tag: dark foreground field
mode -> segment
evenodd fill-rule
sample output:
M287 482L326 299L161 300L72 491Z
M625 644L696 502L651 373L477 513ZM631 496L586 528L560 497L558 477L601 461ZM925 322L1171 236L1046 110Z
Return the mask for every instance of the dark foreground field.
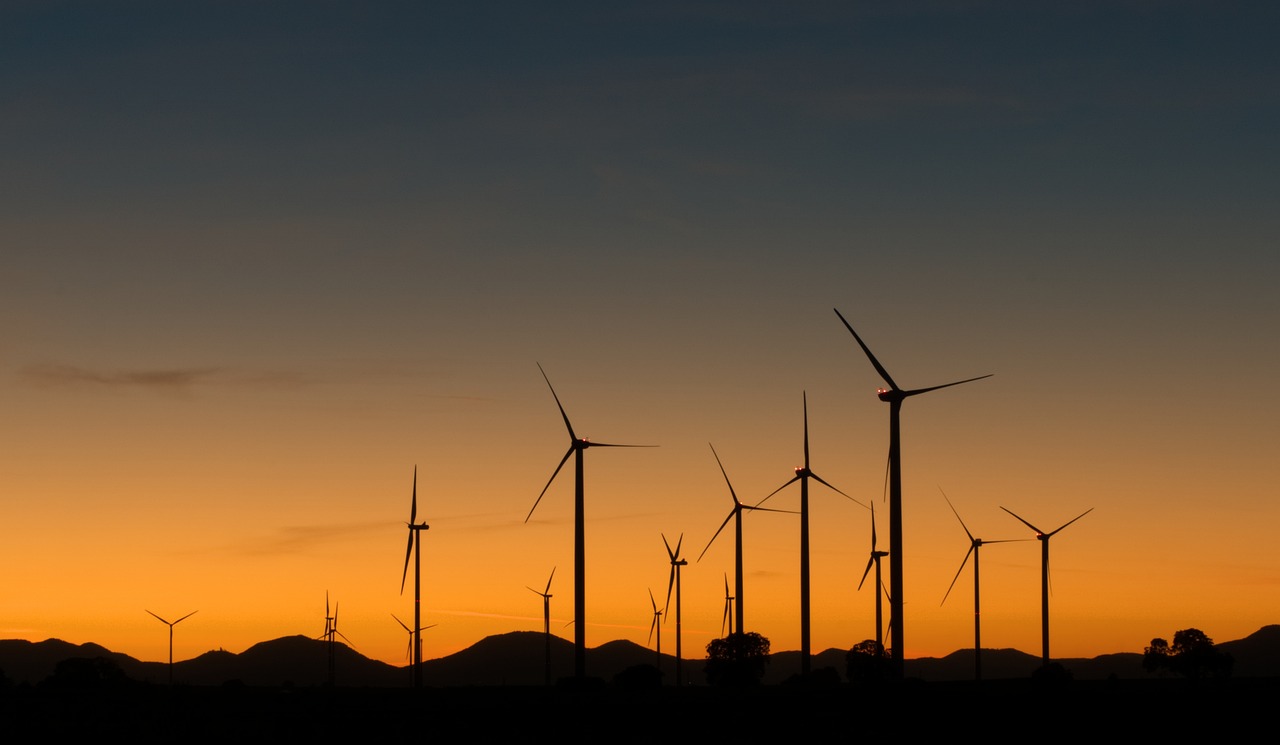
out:
M375 737L444 742L552 742L589 743L720 742L735 736L752 743L773 737L838 742L867 737L974 736L1007 740L1050 734L1052 740L1210 736L1270 736L1280 683L1272 679L1243 678L1218 681L1153 680L1063 681L1002 680L979 683L929 683L914 681L879 687L845 684L816 688L768 686L741 692L702 687L633 691L601 686L586 690L532 687L412 689L195 687L138 686L107 690L61 690L21 686L0 693L0 715L8 732L44 739L89 738L129 742L332 742L347 736L366 742Z

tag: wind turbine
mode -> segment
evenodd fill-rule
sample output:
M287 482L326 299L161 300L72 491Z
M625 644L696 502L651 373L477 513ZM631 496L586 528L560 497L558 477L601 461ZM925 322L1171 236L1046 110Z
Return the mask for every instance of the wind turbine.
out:
M676 686L682 686L682 656L681 644L682 640L681 625L681 601L680 568L688 564L686 560L679 557L683 534L681 534L673 551L664 534L662 537L669 556L671 567L667 600L663 610L669 609L672 587L674 586L676 597Z
M414 659L415 640L420 636L420 632L436 626L438 624L433 624L415 629L412 629L394 614L390 614L409 635L407 650L407 658L411 665ZM415 686L419 684L420 676L416 674L411 674L411 679L415 682Z
M1036 532L1036 539L1042 542L1042 591L1041 595L1042 625L1042 664L1046 665L1050 662L1049 644L1049 539L1054 535L1092 511L1092 507L1056 529L1047 533L1037 528L1026 520L1002 506L1001 509L1007 512L1031 529Z
M883 586L881 570L881 559L890 553L878 550L874 510L874 502L871 506L871 550L868 562L858 586L858 590L860 590L873 566L875 570L876 600L876 609L875 613L876 631L875 640L882 651L884 646L882 604L883 596L881 590Z
M879 399L890 404L889 483L890 518L890 589L891 607L890 632L892 647L892 671L895 678L903 678L905 645L903 632L904 624L902 495L900 433L900 416L902 404L906 398L944 388L991 377L990 374L925 388L906 390L900 388L838 310L833 309L857 342L883 380L888 384L888 388L879 388L877 392Z
M735 589L737 602L736 617L736 625L740 634L744 628L744 609L743 605L744 589L742 516L743 510L756 510L772 512L791 512L784 510L779 510L744 504L738 499L721 461L713 446L710 447L724 477L734 504L730 512L697 559L699 562L715 540L731 519L735 519Z
M657 640L657 644L655 648L657 664L657 668L661 671L661 648L660 644L661 634L661 626L660 619L664 612L656 606L656 602L650 588L649 593L653 610L653 620L650 628L648 641L653 641L656 633Z
M979 568L980 554L979 550L983 545L996 543L1013 542L1009 540L986 540L975 538L969 530L947 496L943 493L944 498L959 521L970 540L970 546L958 570L942 600L940 606L944 603L963 569L970 555L974 558L974 648L975 680L981 680L980 605L979 580L980 575Z
M801 526L800 549L801 617L801 674L809 674L811 665L810 618L810 586L808 481L812 478L850 500L865 507L862 503L846 494L822 479L810 469L809 445L807 411L807 393L804 398L804 439L803 443L804 465L795 469L795 476L760 501L762 503L796 481L800 481L801 493L800 522Z
M729 594L730 592L726 572L725 579L725 606L722 621L722 637L725 637L725 627L728 626L728 634L733 635L733 620L732 613L734 597Z
M543 598L544 612L545 660L545 685L551 685L551 641L550 622L549 603L552 596L550 593L550 587L555 571L554 566L544 591L540 592L530 587L528 589Z
M169 684L173 685L173 627L178 623L199 611L194 611L172 622L166 620L153 612L147 610L148 613L169 627Z
M421 532L430 529L426 522L416 523L416 464L414 468L410 519L407 523L409 533L402 579L401 595L403 594L411 555L415 562L414 628L412 633L412 662L414 687L418 688L422 687L422 646L421 637L420 570L421 566L420 547Z
M562 416L570 438L569 448L538 497L526 518L527 523L541 499L569 458L575 456L575 608L575 674L578 679L585 679L585 633L586 629L585 614L585 562L584 497L583 463L585 450L590 447L650 447L634 445L620 445L592 442L585 438L578 438L545 372L539 363L539 368L551 391Z
M327 642L329 682L331 687L335 681L335 657L336 639L340 636L350 644L350 640L338 630L338 605L336 601L333 605L333 615L329 616L330 609L328 592L326 592L325 631L322 638Z

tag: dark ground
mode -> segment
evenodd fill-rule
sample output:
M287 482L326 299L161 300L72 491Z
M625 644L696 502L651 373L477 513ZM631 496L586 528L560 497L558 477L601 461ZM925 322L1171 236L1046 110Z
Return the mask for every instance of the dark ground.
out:
M1053 742L1065 739L1166 738L1179 742L1190 736L1219 738L1270 737L1280 680L1240 678L1223 680L993 681L961 683L906 681L895 685L769 686L738 692L705 687L623 690L602 685L584 689L516 687L422 689L201 687L140 685L101 689L66 689L20 686L0 691L0 718L8 733L48 739L91 738L132 743L187 742L331 742L348 736L365 743L374 738L480 743L558 742L575 743L724 742L727 737L755 743L774 738L846 742L853 738L901 736L914 743L919 737L970 735L1007 741L1048 734Z

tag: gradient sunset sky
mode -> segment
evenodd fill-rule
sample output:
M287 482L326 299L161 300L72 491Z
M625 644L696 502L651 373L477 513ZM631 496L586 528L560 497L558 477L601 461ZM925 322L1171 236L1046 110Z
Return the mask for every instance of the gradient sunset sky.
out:
M670 571L662 539L683 537L683 649L693 659L719 634L734 545L728 530L695 562L732 505L710 443L744 502L755 503L792 477L802 458L802 397L807 395L813 471L875 510L886 551L888 406L875 398L880 379L832 310L838 307L902 387L923 387L991 373L994 377L908 400L903 411L907 659L973 646L971 563L941 605L969 544L942 491L978 538L1033 538L1001 505L1048 530L1094 508L1052 540L1052 655L1063 658L1133 650L1190 626L1224 642L1280 621L1280 293L1280 146L1280 12L1267 2L810 2L480 3L29 1L0 6L0 531L0 637L98 643L145 660L167 659L168 631L145 611L176 619L174 659L323 629L325 594L339 607L339 629L363 655L403 665L413 586L399 593L415 466L423 542L425 657L442 657L497 632L542 629L541 590L554 566L552 630L572 639L572 471L565 470L524 520L569 443L540 362L580 436L658 448L587 451L587 644L648 639L651 591L663 601ZM870 552L870 512L816 485L812 490L813 649L847 648L874 635L874 592L855 590ZM780 650L799 649L799 528L795 515L746 515L747 624ZM1040 545L1033 540L982 549L983 646L1040 653ZM768 505L797 509L795 486ZM674 618L663 628L663 652L674 652Z

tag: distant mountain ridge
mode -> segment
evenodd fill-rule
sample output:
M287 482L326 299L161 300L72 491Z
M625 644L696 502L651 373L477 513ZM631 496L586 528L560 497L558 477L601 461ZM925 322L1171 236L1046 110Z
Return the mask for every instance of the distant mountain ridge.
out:
M299 635L258 643L239 654L216 650L173 664L174 681L186 685L215 686L233 682L254 687L321 686L329 682L329 649L326 642ZM490 636L455 654L423 662L423 684L433 687L476 686L537 686L546 683L546 640L542 632L520 631ZM0 640L0 672L9 684L38 684L52 677L59 663L70 659L105 659L115 664L130 680L161 685L169 681L169 663L141 661L92 643L77 645L55 639L43 641ZM641 665L659 666L665 683L674 683L675 658L621 639L587 650L587 674L608 681L626 669ZM408 687L411 683L411 669L369 659L340 643L334 647L334 685L346 687ZM1280 677L1280 625L1269 625L1243 639L1217 644L1235 658L1234 677ZM1151 678L1143 669L1141 652L1056 660L1078 680ZM972 680L974 671L973 649L964 649L940 658L906 659L906 676L926 681ZM983 679L1027 679L1040 665L1040 657L1011 649L982 649ZM799 651L772 653L764 684L780 684L800 672ZM551 671L553 681L573 674L575 649L569 640L551 637ZM844 680L846 651L832 648L814 655L811 669L833 668ZM687 684L704 685L703 659L682 659L682 676Z

